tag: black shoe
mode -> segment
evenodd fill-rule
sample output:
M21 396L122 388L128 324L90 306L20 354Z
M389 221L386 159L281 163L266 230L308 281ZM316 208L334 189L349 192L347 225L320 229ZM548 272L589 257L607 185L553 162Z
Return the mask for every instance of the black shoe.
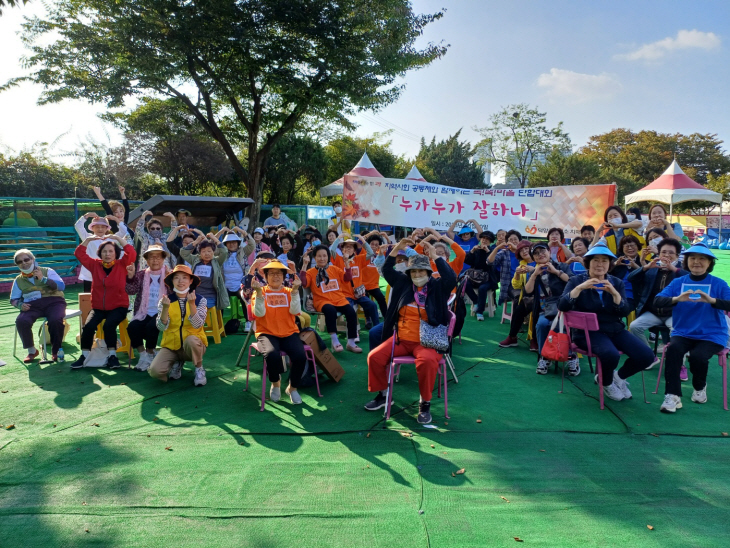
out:
M111 356L109 356L107 360L107 368L110 369L116 369L121 367L118 357L115 355Z
M368 332L371 328L372 330L373 325L371 321L367 320L365 326L365 328Z
M365 404L364 408L369 411L375 411L381 409L386 406L387 402L387 398L382 393L378 392L375 398L366 404Z
M432 417L430 413L430 402L421 402L419 405L419 413L416 421L420 424L428 424L432 422Z
M84 364L86 360L86 356L81 355L77 360L70 364L70 368L73 369L79 369L84 367Z

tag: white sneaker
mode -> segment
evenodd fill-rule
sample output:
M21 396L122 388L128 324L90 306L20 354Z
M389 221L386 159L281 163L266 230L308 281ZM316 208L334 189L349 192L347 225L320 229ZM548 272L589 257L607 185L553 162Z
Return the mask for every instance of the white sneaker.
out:
M287 388L286 392L290 397L292 405L293 404L302 404L302 400L298 390L291 390Z
M206 371L202 366L195 368L195 373L194 386L203 386L207 384Z
M143 351L141 354L135 367L135 370L144 372L148 370L152 362L153 357L148 353Z
M577 357L569 359L567 362L568 372L568 376L577 376L580 374L580 370L579 359Z
M620 378L618 374L617 370L614 370L614 382L613 384L618 386L621 391L623 395L623 399L632 399L632 394L629 389L629 382L626 380Z
M245 324L244 331L248 333L251 329L251 323L250 321L246 321Z
M177 380L181 378L181 374L183 363L182 361L177 361L173 366L173 367L168 376L168 379L175 380Z
M707 402L706 385L700 390L694 390L692 395L691 400L696 403L703 404Z
M476 315L476 304L472 304L471 307L470 314L472 317Z
M649 370L653 368L654 366L659 364L661 360L660 359L659 357L656 357L652 363L647 367L646 366L645 370Z
M678 409L682 408L682 404L681 399L679 396L672 394L666 394L663 402L660 408L660 411L666 413L674 413Z
M549 361L542 358L540 358L537 365L536 373L542 375L544 375L548 373L550 365Z
M277 387L272 385L270 391L270 400L273 402L277 402L279 401L281 396L281 392L280 387Z
M476 317L477 321L484 321L484 317L483 314L476 314Z
M609 398L616 401L622 401L624 398L622 390L617 386L615 382L603 387L604 395Z

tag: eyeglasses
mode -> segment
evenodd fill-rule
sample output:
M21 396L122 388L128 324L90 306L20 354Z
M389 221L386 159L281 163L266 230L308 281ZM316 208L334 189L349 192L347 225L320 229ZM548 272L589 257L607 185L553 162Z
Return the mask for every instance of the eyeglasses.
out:
M16 264L18 265L28 263L30 263L34 260L31 258L24 258L26 259L22 259L16 260Z

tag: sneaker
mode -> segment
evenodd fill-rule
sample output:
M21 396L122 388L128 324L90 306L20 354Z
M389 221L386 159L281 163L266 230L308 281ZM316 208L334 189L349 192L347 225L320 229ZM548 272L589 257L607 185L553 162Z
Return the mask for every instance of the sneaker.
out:
M287 388L286 392L290 397L291 403L294 404L299 405L297 404L302 404L302 400L298 390L291 390Z
M476 317L477 321L484 321L484 317L483 314L476 314Z
M197 386L203 386L207 384L206 371L202 366L195 368L195 372L194 385Z
M432 417L430 411L430 402L420 402L419 407L419 412L417 418L417 422L420 424L428 424L432 422Z
M548 373L549 372L550 362L541 357L538 362L537 365L536 373L540 375L544 375Z
M512 337L508 336L507 338L502 341L498 343L498 346L504 348L510 347L514 347L518 346L518 341L517 337Z
M679 396L672 394L666 394L663 402L659 410L664 413L674 413L678 409L682 408L682 404L681 399Z
M86 360L86 356L81 355L79 358L70 364L70 368L73 369L78 369L83 368Z
M581 369L580 371L579 359L576 357L571 358L567 361L568 373L569 376L579 376Z
M181 378L181 375L183 363L182 361L177 361L173 366L168 376L169 381L170 380L177 380Z
M614 370L613 376L614 380L613 385L615 385L620 389L624 399L632 399L632 394L629 389L629 382L626 380L619 377L617 370Z
M536 354L539 350L537 340L533 338L533 339L530 340L529 344L529 348L530 352L535 352Z
M246 321L245 323L244 330L246 333L250 332L251 328L251 323L250 321Z
M379 391L373 400L370 401L364 405L364 408L369 411L375 411L380 409L386 406L387 402L387 397L381 393Z
M361 348L355 345L347 344L346 347L347 350L354 353L358 353L358 354L363 352ZM356 343L359 339L355 339Z
M472 317L476 315L476 304L473 304L471 305L470 314Z
M661 359L657 357L656 356L654 360L647 368L646 366L645 370L649 370L653 368L656 365L660 363Z
M110 355L112 356L108 356L106 365L108 369L116 369L121 367L118 357L115 355Z
M39 350L35 349L37 350L33 353L30 353L24 358L23 363L30 363L36 358L39 356Z
M270 389L270 400L273 402L277 402L280 400L281 396L281 392L280 387L274 386L272 385Z
M680 379L682 382L686 382L689 380L687 368L683 365L680 370Z
M700 390L694 390L692 395L691 400L696 403L703 404L707 402L706 385Z
M142 352L136 365L135 370L143 372L148 370L153 358L152 356L146 352Z
M365 329L368 331L373 328L372 322L369 320L367 320L365 325Z
M604 395L609 398L616 401L622 401L624 398L621 388L617 386L615 382L611 384L603 387Z

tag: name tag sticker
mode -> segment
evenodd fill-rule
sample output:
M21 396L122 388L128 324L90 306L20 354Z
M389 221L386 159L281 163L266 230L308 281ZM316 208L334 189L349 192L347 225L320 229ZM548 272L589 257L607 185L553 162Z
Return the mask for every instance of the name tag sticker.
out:
M209 265L198 265L195 270L194 274L200 277L211 277L212 275L212 267Z
M23 302L27 303L36 300L40 299L42 296L40 291L34 291L27 293L23 294Z
M266 305L271 308L287 307L289 306L287 297L287 293L266 293L265 297L266 299Z
M358 266L352 266L351 269L351 274L354 280L355 279L360 277L359 268Z
M338 281L337 279L330 279L330 282L326 284L322 284L320 287L321 289L324 293L328 292L337 291L339 290L339 286Z

